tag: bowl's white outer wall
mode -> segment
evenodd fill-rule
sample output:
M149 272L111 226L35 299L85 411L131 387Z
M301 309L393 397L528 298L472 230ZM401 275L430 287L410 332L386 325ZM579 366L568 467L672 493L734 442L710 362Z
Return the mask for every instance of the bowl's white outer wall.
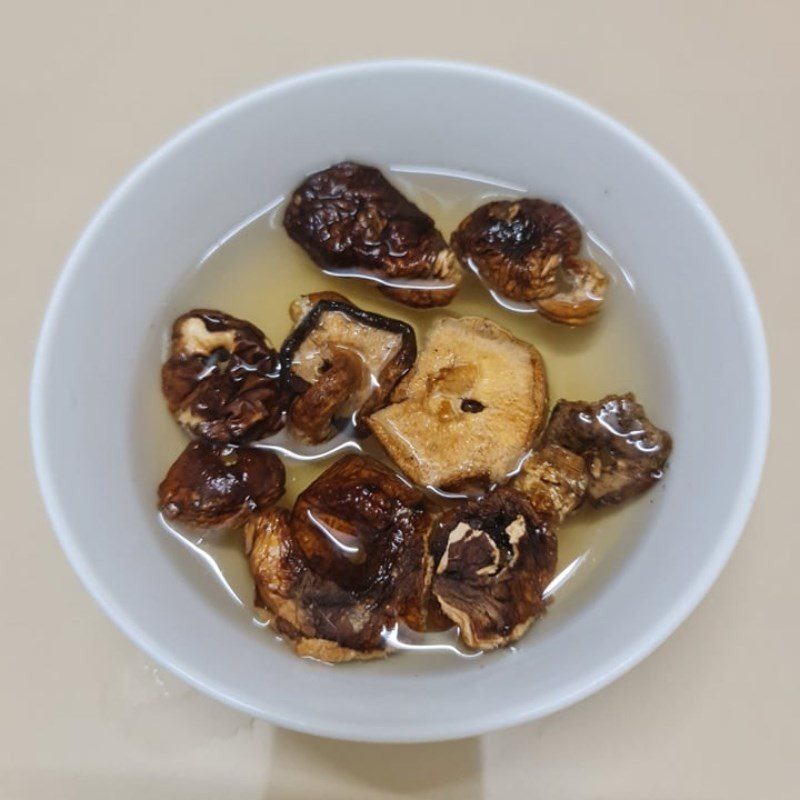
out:
M31 432L36 468L48 513L63 549L87 588L117 625L151 656L193 686L252 715L296 730L353 740L420 741L468 736L546 715L597 691L648 655L685 619L713 583L734 547L755 497L768 439L769 380L765 338L752 292L735 252L712 213L685 180L656 152L620 125L579 100L526 79L482 67L425 61L350 64L303 75L263 88L207 116L174 138L135 170L103 205L70 255L48 307L34 364L31 399ZM153 524L152 488L137 470L134 456L135 372L148 329L175 283L212 242L307 172L346 157L381 163L418 164L476 172L534 188L539 194L563 200L603 237L630 271L660 333L673 392L657 419L675 432L676 452L650 524L621 568L570 616L541 624L517 651L426 674L383 666L335 669L299 661L284 648L265 646L263 634L187 580Z

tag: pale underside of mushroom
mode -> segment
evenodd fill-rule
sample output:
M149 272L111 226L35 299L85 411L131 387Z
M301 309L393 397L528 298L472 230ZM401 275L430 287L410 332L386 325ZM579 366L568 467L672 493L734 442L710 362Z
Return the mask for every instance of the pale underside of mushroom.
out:
M518 474L512 479L511 486L527 496L537 512L541 513L552 525L557 526L580 507L586 494L589 480L588 469L582 457L558 445L546 445L531 454L524 462Z
M289 309L297 324L281 349L282 368L298 393L290 408L289 417L292 430L299 438L317 444L333 436L339 426L352 424L358 434L363 434L362 417L385 404L392 389L411 366L416 355L416 342L413 329L401 321L364 311L333 292L300 297Z
M547 402L547 384L542 360L536 348L517 339L490 320L478 317L442 318L431 327L427 342L414 367L394 391L392 404L370 416L367 423L382 446L409 478L421 485L451 488L474 480L489 484L502 482L516 469L544 422Z

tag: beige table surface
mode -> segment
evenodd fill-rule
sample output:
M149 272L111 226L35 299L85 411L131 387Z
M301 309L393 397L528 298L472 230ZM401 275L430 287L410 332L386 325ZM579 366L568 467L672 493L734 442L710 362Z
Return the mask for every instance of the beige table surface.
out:
M381 2L194 2L4 2L0 28L2 292L3 379L0 411L6 447L0 467L4 532L0 571L0 800L82 798L387 798L797 798L800 644L798 640L800 533L796 514L798 433L796 412L798 324L797 233L800 226L800 16L797 3L734 3L693 0L685 3ZM403 55L450 57L505 67L567 89L606 110L652 142L688 176L722 220L746 264L766 321L773 372L773 434L762 489L743 539L718 583L691 618L649 659L615 684L577 706L539 722L475 739L432 746L366 746L338 743L285 732L235 713L185 687L148 661L106 618L82 589L50 532L33 476L27 433L29 365L46 300L67 252L97 205L142 157L197 116L240 93L287 73L357 58Z

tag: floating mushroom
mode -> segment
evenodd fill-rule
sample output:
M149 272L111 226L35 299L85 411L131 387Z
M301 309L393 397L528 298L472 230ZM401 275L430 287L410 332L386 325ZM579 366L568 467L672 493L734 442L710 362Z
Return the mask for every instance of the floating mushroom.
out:
M547 386L542 358L535 347L516 338L495 323L480 317L443 318L434 324L416 364L394 391L392 404L372 414L367 422L378 441L403 472L420 485L454 488L473 482L488 484L503 482L518 465L545 421L547 401Z
M431 539L431 547L435 568L432 584L432 592L445 615L459 626L461 639L471 647L488 650L507 645L519 639L547 606L543 595L555 572L557 553L557 541L547 524L523 495L509 488L500 488L483 497L465 502L444 515Z
M304 297L292 304L291 312L297 324L280 351L283 374L297 397L292 403L289 415L292 429L302 438L314 444L332 437L338 427L353 419L357 433L366 433L362 418L385 404L392 389L412 365L416 356L416 341L413 329L404 322L362 310L340 295L323 293Z
M580 226L568 211L560 205L537 199L523 198L515 201L492 201L478 208L463 220L451 237L451 245L461 262L478 273L487 285L501 295L512 300L534 304L545 316L553 321L574 326L586 324L600 310L608 280L598 265L588 259L577 258L582 238Z
M233 528L242 524L250 515L273 505L284 493L285 475L283 464L275 454L263 450L235 447L203 441L190 442L170 468L158 489L159 507L165 517L194 527Z
M581 326L591 321L601 309L608 283L608 278L595 262L588 259L567 258L560 265L557 272L559 287L556 293L549 297L539 298L536 302L538 309L544 316L553 321L573 326Z
M347 274L359 273L376 281L384 294L407 305L423 308L447 305L457 293L462 277L457 260L430 217L403 196L377 169L350 162L342 162L308 177L294 192L289 202L284 219L284 225L290 237L300 244L318 265L325 270Z
M545 443L559 445L583 457L589 472L587 499L594 506L617 504L642 493L660 479L672 448L671 435L650 423L643 408L631 393L621 395L609 395L594 403L559 401L554 408L544 435Z
M292 641L297 653L329 661L344 661L379 657L385 654L385 632L401 621L420 630L423 626L430 572L427 543L434 516L423 494L376 460L352 454L339 460L299 496L292 512L276 508L247 522L246 533L251 542L250 565L260 599L279 631Z
M451 246L461 261L477 270L488 284L504 296L514 300L527 301L554 295L557 291L556 270L564 258L578 254L582 236L578 222L562 206L537 199L524 198L513 201L493 201L481 206L463 220L451 237Z
M215 310L197 309L178 317L173 324L169 358L162 367L162 387L170 411L179 423L192 434L223 443L249 441L279 429L283 426L285 403L279 373L279 365L277 353L261 331L250 323Z
M548 444L531 454L524 462L519 472L511 482L511 486L519 491L527 497L538 514L548 521L554 529L569 515L579 508L583 502L588 487L589 479L588 469L582 457L558 445Z

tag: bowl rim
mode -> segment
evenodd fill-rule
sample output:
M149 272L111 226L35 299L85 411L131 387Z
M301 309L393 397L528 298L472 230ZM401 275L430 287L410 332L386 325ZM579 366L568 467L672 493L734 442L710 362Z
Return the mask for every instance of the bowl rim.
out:
M695 609L721 573L744 529L757 494L767 450L770 419L770 374L766 338L757 303L746 273L732 245L715 215L683 175L658 151L619 122L588 103L560 89L508 71L489 66L449 60L409 58L347 62L295 74L254 89L210 111L161 144L122 180L97 210L69 254L54 287L43 318L35 353L30 386L30 434L35 471L48 518L60 545L84 587L121 631L153 660L196 689L244 713L299 732L354 741L391 742L421 742L449 740L481 734L540 718L572 705L613 682L657 649ZM42 388L56 331L54 320L62 298L96 232L103 227L131 186L195 135L242 108L307 83L367 72L378 73L423 70L457 74L467 79L476 76L510 84L543 94L588 116L635 149L681 192L684 200L696 208L718 248L743 312L741 318L753 364L754 417L748 431L752 456L741 476L742 491L734 500L711 553L694 578L644 634L630 641L612 661L594 665L587 671L581 687L552 696L549 701L521 702L514 710L475 718L469 724L444 720L417 729L385 727L378 731L355 732L343 721L309 722L247 704L203 676L198 667L184 664L131 619L126 610L112 596L75 543L71 527L58 502L55 487L57 481L49 463L47 442L39 434L48 404Z

